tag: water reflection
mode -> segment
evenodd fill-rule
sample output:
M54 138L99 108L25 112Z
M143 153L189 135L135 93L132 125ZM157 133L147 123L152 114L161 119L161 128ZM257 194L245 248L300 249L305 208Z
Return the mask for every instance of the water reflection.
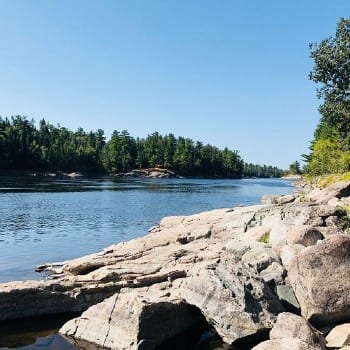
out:
M39 349L58 350L75 350L79 348L67 342L64 338L57 334L59 328L68 320L78 315L76 314L60 314L62 315L40 317L36 318L25 319L18 321L12 321L0 322L0 349L11 349L34 350Z

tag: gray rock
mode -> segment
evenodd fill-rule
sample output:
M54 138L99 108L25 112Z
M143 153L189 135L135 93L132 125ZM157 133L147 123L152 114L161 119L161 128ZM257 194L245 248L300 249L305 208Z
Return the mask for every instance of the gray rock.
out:
M324 324L347 319L350 311L350 236L344 235L333 235L326 238L318 244L306 248L296 255L295 259L295 263L288 265L288 277L294 290L296 296L300 304L302 315L313 323L318 324Z
M305 203L301 203L296 205L295 204L285 207L282 214L283 218L284 224L290 226L288 227L295 226L307 225L314 226L323 226L323 218L319 216L317 210L317 206L311 206Z
M268 194L262 196L261 201L264 204L271 204L282 205L293 202L295 200L295 196L291 195L274 195Z
M269 229L270 234L269 235L269 243L273 248L280 247L286 244L286 234L290 226L286 226L283 221L282 209L277 209L275 210L270 212L269 215L264 218L262 224Z
M341 225L341 219L337 216L329 216L325 221L326 225L329 227L336 227L340 225Z
M292 263L293 265L296 255L305 249L305 247L299 244L294 244L292 245L286 245L281 248L280 253L280 258L284 267L288 270L288 268Z
M259 275L266 283L273 283L274 285L278 285L283 283L285 275L286 275L286 271L280 263L274 261L265 269L260 272Z
M290 245L295 244L299 244L305 246L305 247L310 246L316 244L318 240L320 240L324 239L324 237L322 233L317 229L312 226L308 225L305 225L301 226L295 226L291 228L292 229L288 231L287 236L287 243Z
M156 287L126 290L107 299L101 303L91 307L79 317L68 322L60 329L60 333L68 337L72 337L77 343L81 339L98 345L108 349L122 350L133 349L137 350L146 349L152 349L166 340L192 327L202 321L202 317L200 312L180 299L172 296L168 292Z
M277 295L279 299L288 311L289 310L298 313L300 312L300 306L298 301L295 296L293 289L289 284L285 284L287 285L277 285L276 290Z
M193 270L191 276L187 278L181 287L181 296L189 303L199 308L205 317L209 324L211 324L226 343L231 344L238 339L255 334L272 327L276 319L276 315L284 309L267 284L257 278L254 278L254 273L246 268L241 264L232 265L230 259L215 264Z
M324 218L326 218L330 216L342 216L345 214L343 210L342 210L337 206L329 205L329 204L327 205L319 205L316 209L318 215Z
M65 280L55 281L22 281L0 284L0 321L26 318L36 316L52 315L61 313L80 312L110 296L121 288L119 284L103 286L96 285L83 286L74 279L66 278Z
M295 198L293 195L281 195L283 196L279 196L276 201L278 205L282 205L294 202Z
M324 350L326 348L324 339L322 334L308 323L305 319L292 313L287 312L283 312L278 315L277 321L270 332L270 339L297 338L314 347L320 347Z
M254 268L254 270L258 273L259 273L264 270L274 262L278 262L279 260L278 256L277 256L271 248L266 247L262 247L260 248L252 249L248 251L242 256L241 261L245 266Z

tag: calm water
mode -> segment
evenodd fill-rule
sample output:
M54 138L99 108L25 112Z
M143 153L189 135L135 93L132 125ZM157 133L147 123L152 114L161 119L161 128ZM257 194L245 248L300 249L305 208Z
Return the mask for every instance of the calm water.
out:
M62 261L97 251L113 243L127 240L147 233L148 228L158 223L162 217L172 215L186 215L216 208L259 203L262 195L267 193L276 194L290 193L294 188L290 182L284 180L268 179L218 180L188 179L116 179L106 178L65 180L53 178L12 178L0 177L0 282L27 279L39 279L41 275L34 272L35 266L48 262Z

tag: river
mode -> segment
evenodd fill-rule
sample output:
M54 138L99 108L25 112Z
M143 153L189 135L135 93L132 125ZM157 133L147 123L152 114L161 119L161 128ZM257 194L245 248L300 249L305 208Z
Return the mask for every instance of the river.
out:
M41 275L34 272L36 266L44 263L62 261L98 251L113 243L128 240L146 234L148 229L159 222L162 217L173 215L186 215L217 208L256 204L259 203L263 194L289 194L294 188L290 181L275 179L210 180L204 179L130 179L111 178L73 179L39 178L26 176L13 178L0 177L0 282L28 279L41 279Z

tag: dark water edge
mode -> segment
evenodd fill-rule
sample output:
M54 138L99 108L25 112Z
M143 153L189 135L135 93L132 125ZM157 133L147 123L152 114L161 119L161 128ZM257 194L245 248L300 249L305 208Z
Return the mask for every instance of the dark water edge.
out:
M85 341L77 341L58 334L58 330L64 323L73 318L79 316L76 314L65 314L52 316L26 319L19 321L14 321L0 322L0 350L16 349L25 350L101 350L105 348ZM204 320L199 325L168 340L154 349L157 350L248 350L263 341L268 339L268 331L262 332L254 336L242 339L231 346L224 343L211 327Z
M0 349L13 349L34 350L38 349L63 350L74 350L78 348L69 343L66 339L57 334L59 329L64 323L73 318L79 316L79 314L70 313L66 314L62 314L32 318L27 318L20 320L0 321Z

